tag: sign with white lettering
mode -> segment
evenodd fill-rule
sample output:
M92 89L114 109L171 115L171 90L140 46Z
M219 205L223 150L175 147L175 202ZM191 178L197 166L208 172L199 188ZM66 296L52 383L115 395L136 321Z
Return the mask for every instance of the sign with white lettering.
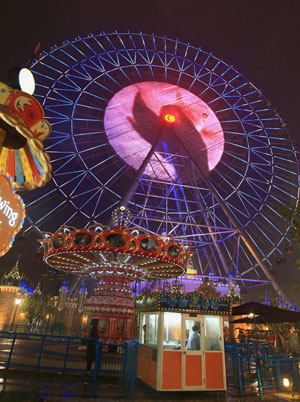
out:
M0 172L0 256L6 254L11 246L14 240L16 235L22 228L25 216L25 206L21 197L16 194L14 184L11 178L8 174L4 172Z
M231 301L227 298L207 298L197 292L192 292L186 295L180 294L175 294L170 292L161 294L159 293L149 295L145 294L140 296L134 297L134 306L136 310L143 311L148 311L152 310L157 311L173 311L185 313L205 314L230 315L231 313Z

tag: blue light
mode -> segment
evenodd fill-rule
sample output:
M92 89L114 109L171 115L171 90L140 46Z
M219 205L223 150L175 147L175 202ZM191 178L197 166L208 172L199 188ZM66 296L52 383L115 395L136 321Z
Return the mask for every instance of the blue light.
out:
M80 292L87 292L87 290L86 281L84 280L82 285L80 289Z
M34 291L33 287L31 286L29 286L27 290L27 292L29 295L33 295Z
M284 303L282 298L280 295L280 302L279 307L285 307L285 303Z
M60 289L64 290L68 290L67 281L66 282L66 277L65 277L62 285Z
M269 305L270 307L271 303L269 299L267 294L265 300L265 305Z
M23 279L21 282L21 290L25 292L27 292L27 284Z

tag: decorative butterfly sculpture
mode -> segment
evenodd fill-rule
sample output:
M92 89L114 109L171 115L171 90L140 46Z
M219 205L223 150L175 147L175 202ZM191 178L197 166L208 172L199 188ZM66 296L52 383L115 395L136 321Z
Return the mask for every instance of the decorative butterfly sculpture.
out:
M44 110L38 101L32 96L26 93L12 88L0 81L0 169L8 173L12 178L15 184L17 190L32 190L45 184L51 179L51 168L50 159L47 153L43 149L43 141L50 135L51 129L49 122L44 117Z

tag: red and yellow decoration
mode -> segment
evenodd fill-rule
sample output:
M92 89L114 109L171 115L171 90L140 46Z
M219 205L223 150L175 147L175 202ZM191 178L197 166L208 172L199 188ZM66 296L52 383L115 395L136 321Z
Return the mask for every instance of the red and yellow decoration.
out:
M59 232L53 234L49 233L43 233L44 237L42 241L44 250L44 261L51 266L63 271L84 274L90 273L113 274L129 277L131 282L139 278L146 280L154 280L175 278L185 273L186 267L190 257L190 251L187 245L182 245L173 240L173 236L162 236L150 234L136 227L128 227L131 217L131 213L126 207L122 206L113 211L112 216L114 224L112 228L97 223L85 229L79 229L69 226L61 226Z
M190 252L187 248L168 237L154 235L142 233L140 229L115 226L110 229L99 224L87 229L78 229L71 227L63 226L57 234L44 233L43 245L44 249L44 259L49 265L62 271L82 274L93 273L96 269L98 273L115 269L119 275L131 275L132 281L139 277L148 280L168 279L177 277L185 273L186 265L190 257Z
M6 172L13 178L17 190L31 190L42 186L51 179L51 168L50 159L47 153L43 151L43 142L50 134L51 130L49 122L44 117L44 110L38 101L32 96L26 93L12 88L0 81L0 169Z
M22 199L15 192L15 187L13 182L11 178L7 173L2 171L0 174L0 256L6 254L9 250L16 235L21 229L23 225L25 216L25 206Z
M174 278L184 274L190 257L190 252L187 246L178 243L170 236L162 236L150 234L136 227L128 227L132 215L126 207L118 207L112 214L114 226L110 227L99 224L95 224L85 229L78 229L68 226L62 226L58 233L43 233L44 261L51 266L65 272L72 272L85 275L89 274L97 280L98 284L94 296L90 297L85 306L90 317L98 317L101 337L105 342L114 341L114 342L132 338L133 320L134 307L130 282L140 279L145 280L153 280Z

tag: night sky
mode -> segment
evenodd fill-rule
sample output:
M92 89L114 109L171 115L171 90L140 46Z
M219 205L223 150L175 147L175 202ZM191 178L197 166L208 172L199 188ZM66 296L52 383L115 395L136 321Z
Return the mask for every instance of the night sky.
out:
M183 1L157 0L113 0L107 1L95 0L69 1L71 0L37 1L2 1L0 16L1 29L0 36L1 59L0 72L0 81L5 81L9 66L26 64L30 58L38 40L42 41L41 50L48 50L53 44L61 44L65 39L72 40L78 35L82 36L92 33L119 31L140 31L162 35L198 46L220 58L233 66L257 87L261 89L265 96L271 100L272 104L285 119L294 136L300 144L299 122L300 62L300 1L296 0L275 1L263 0L242 1L222 0L187 0ZM30 239L25 246L17 243L8 254L0 259L0 273L14 264L17 254L21 252L20 267L37 283L39 276L46 271L46 265L32 262L32 254L37 245ZM291 272L288 276L291 282L300 281L300 275L292 267L295 254L274 272L278 279L287 268ZM289 283L283 285L288 289Z

